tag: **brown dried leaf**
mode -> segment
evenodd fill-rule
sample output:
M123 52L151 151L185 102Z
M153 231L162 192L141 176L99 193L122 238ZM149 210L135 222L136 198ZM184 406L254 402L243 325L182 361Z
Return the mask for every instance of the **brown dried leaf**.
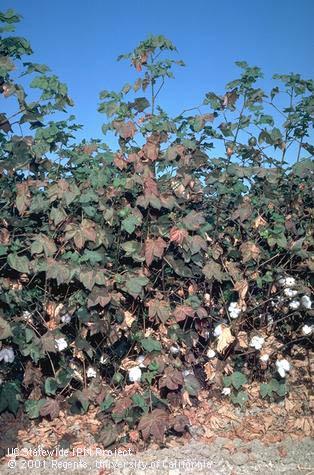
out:
M219 353L223 353L235 339L235 338L231 333L231 331L229 327L224 327L222 328L222 332L219 336L217 340L217 350Z

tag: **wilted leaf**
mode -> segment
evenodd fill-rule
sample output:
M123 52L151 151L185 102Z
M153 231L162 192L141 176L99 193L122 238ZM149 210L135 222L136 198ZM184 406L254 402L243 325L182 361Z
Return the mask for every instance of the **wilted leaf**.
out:
M251 260L255 260L256 262L259 258L260 254L260 248L253 242L249 241L242 244L241 243L240 250L243 257L243 263L245 263Z
M231 331L229 327L223 326L222 331L217 340L217 350L219 353L223 353L235 339L235 338L231 333Z
M219 281L221 283L224 278L224 274L221 269L221 265L213 260L209 260L202 270L203 273L208 280L210 280L214 279Z
M159 381L159 388L167 387L167 388L171 390L175 390L182 386L184 382L182 374L182 372L176 369L171 367L167 367L165 370L163 375Z
M46 402L41 406L39 411L41 416L50 416L51 420L56 419L54 418L58 417L60 411L60 407L59 402L55 399L48 398L44 401Z
M158 239L147 239L145 242L145 255L146 263L149 267L150 266L154 258L161 258L167 245L165 241L160 237L156 238Z
M169 421L169 416L164 410L160 409L154 409L151 413L143 415L139 423L138 428L142 433L143 439L147 440L151 435L156 442L162 442L165 432L168 427Z
M177 322L185 320L188 317L193 317L195 313L195 311L192 307L185 305L177 305L173 313L173 315L175 318Z

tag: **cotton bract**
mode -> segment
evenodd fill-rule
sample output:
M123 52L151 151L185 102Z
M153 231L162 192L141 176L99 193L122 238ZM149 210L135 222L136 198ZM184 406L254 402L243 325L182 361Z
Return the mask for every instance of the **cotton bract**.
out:
M6 347L8 348L3 348L0 352L0 361L2 361L6 363L13 363L13 362L15 358L13 349L10 347Z
M129 381L134 383L135 382L140 382L142 374L141 368L138 366L129 369L128 374Z

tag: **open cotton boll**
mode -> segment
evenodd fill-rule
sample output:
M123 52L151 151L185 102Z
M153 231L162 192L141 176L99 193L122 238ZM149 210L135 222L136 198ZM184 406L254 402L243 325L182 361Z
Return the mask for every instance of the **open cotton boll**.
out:
M175 346L171 346L170 349L171 354L175 355L179 354L180 350L179 348Z
M62 323L63 323L67 324L71 322L71 316L70 314L66 314L62 316L61 319Z
M95 378L97 374L95 369L93 367L89 367L87 370L86 374L88 378Z
M291 298L295 297L298 293L297 291L290 288L285 288L283 291L284 295L290 298Z
M301 299L301 303L304 308L307 309L311 309L312 303L310 297L306 296L308 295L303 295Z
M226 396L230 395L231 391L231 388L226 387L222 389L221 394L225 396Z
M241 312L241 308L239 306L237 302L231 302L228 308L229 313L231 318L234 319L236 319L239 315Z
M208 358L214 358L216 356L216 352L214 350L210 349L209 348L206 354Z
M279 374L283 379L286 375L286 373L290 371L290 364L287 359L283 359L281 360L277 360L276 363L276 367Z
M264 354L260 356L260 360L264 363L268 362L269 358L269 355L265 353L266 354Z
M255 348L256 350L260 350L262 347L265 341L263 337L255 336L251 338L250 345L250 346Z
M289 308L292 310L297 310L300 306L300 302L296 300L294 300L289 303Z
M59 339L55 339L55 345L57 350L61 352L62 351L67 348L68 345L66 340L64 339L66 338L57 338Z
M140 382L142 374L141 368L139 366L135 366L137 367L130 368L128 372L128 377L129 381L133 383L138 382Z
M145 357L144 355L139 355L136 360L136 364L137 363L139 368L144 368L146 367L144 363Z
M0 352L0 361L2 361L5 363L13 363L15 358L13 349L10 347L6 347L8 348L3 348Z
M304 325L302 328L302 334L306 336L310 335L313 331L313 325L309 326L310 325Z
M279 282L277 283L283 287L290 288L295 286L296 284L296 280L292 277L280 277L277 282Z
M213 333L215 337L219 337L222 333L222 324L218 324L215 328Z
M32 322L32 316L31 312L27 311L24 311L22 314L22 318L27 322L33 323Z

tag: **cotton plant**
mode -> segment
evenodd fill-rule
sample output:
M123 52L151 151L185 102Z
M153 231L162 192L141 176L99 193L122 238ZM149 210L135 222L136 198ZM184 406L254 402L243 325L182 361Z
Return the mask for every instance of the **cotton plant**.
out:
M0 350L0 361L2 361L5 363L13 363L15 358L14 351L12 347L7 347Z

